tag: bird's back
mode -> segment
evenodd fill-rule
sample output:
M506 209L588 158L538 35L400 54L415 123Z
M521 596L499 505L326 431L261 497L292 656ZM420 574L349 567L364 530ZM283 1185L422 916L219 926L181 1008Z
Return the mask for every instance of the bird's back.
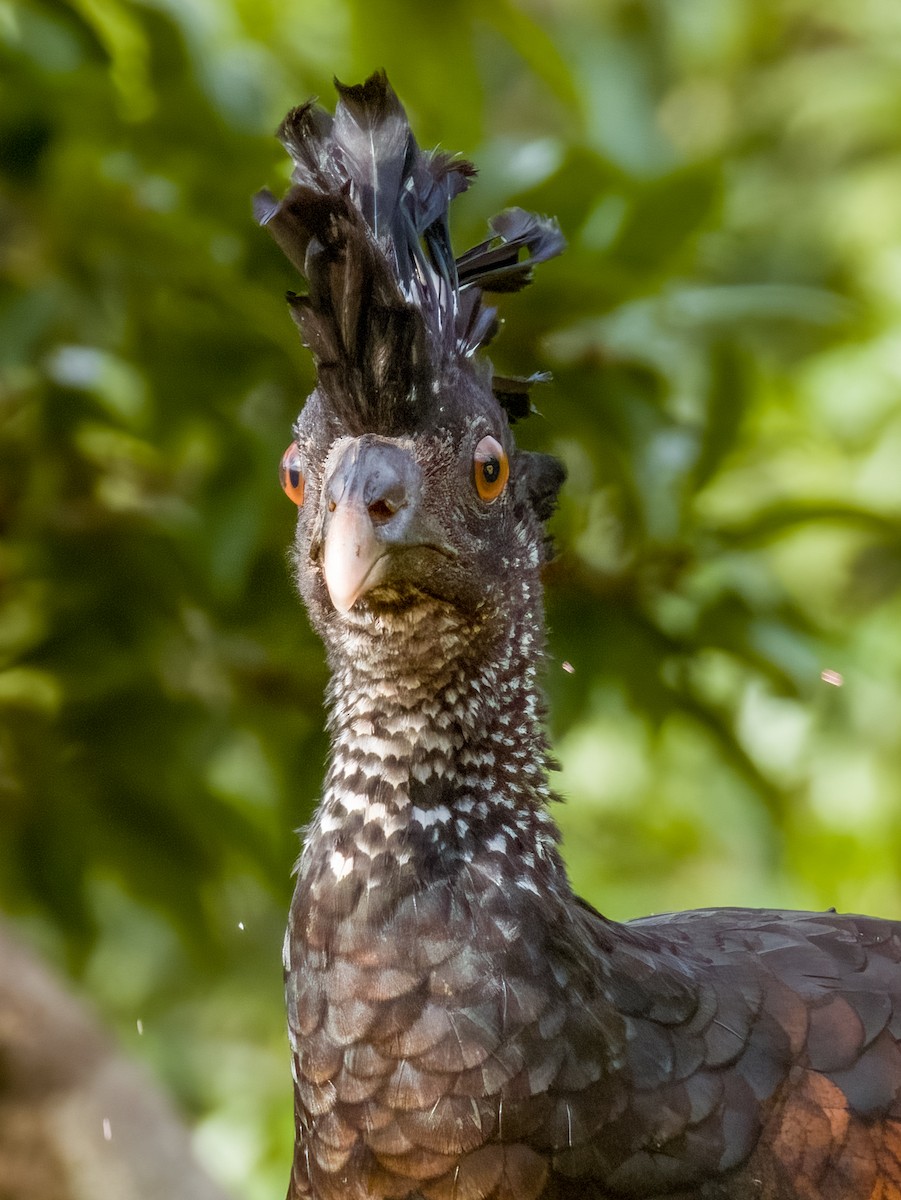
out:
M688 912L616 925L571 896L537 897L505 879L501 864L486 860L374 915L357 881L357 905L324 931L321 918L298 909L291 927L319 928L322 947L292 943L294 1037L301 1102L318 1120L299 1140L296 1194L434 1197L465 1195L530 1200L547 1197L766 1197L770 1200L835 1200L878 1195L877 1181L901 1180L898 1089L901 1084L901 925L864 917L729 909Z

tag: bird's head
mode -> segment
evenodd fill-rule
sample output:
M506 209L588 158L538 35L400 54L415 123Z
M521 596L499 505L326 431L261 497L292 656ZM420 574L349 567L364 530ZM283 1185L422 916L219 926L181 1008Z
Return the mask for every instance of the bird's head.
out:
M475 170L463 160L419 151L399 102L381 73L356 88L343 88L334 118L309 104L288 114L279 134L295 160L294 186L279 203L267 192L257 198L256 213L307 280L307 295L288 295L293 314L317 362L318 382L299 417L281 467L283 488L299 507L295 552L298 583L315 625L330 646L346 644L347 629L381 631L424 612L443 612L448 626L488 632L506 620L518 579L533 581L546 554L545 523L553 508L564 471L551 456L517 450L509 424L529 411L529 379L498 378L476 351L497 331L496 311L483 303L484 291L515 291L529 282L534 264L562 250L563 242L555 223L512 209L494 220L490 239L454 260L447 229L448 202L469 183Z

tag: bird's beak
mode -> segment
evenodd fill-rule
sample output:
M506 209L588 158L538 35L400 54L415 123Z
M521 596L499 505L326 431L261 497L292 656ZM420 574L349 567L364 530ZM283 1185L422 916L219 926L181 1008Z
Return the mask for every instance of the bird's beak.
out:
M367 507L357 503L341 503L331 513L323 546L322 571L332 604L338 612L343 614L351 610L359 597L379 583L388 546L378 540Z
M391 439L366 435L347 442L331 467L324 486L321 537L316 554L321 553L321 570L333 605L339 613L347 613L361 597L383 582L391 567L393 551L425 545L434 541L421 512L421 471L410 451Z

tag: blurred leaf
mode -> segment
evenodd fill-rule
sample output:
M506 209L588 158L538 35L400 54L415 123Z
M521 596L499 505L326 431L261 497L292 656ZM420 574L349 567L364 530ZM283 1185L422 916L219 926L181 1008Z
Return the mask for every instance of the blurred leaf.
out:
M676 254L710 217L720 189L717 172L706 165L677 172L650 183L638 193L626 212L625 220L610 250L611 259L637 272L659 273L667 267L669 258Z
M753 545L777 538L801 526L817 523L846 524L858 527L875 536L898 535L898 521L863 507L851 504L810 501L796 503L784 503L771 506L750 516L744 522L721 526L716 530L723 540L733 545Z
M90 27L108 54L111 61L110 77L121 97L125 119L139 120L149 115L154 105L154 100L148 79L148 47L146 38L140 24L125 4L117 0L69 0L72 5Z
M711 375L708 393L706 417L698 454L692 472L694 490L699 490L723 464L723 460L734 447L752 396L747 362L729 342L713 345L711 353Z
M498 0L485 6L483 15L486 21L492 24L504 40L508 41L532 70L566 106L571 118L580 124L582 100L577 83L567 59L548 32L523 12L510 0Z

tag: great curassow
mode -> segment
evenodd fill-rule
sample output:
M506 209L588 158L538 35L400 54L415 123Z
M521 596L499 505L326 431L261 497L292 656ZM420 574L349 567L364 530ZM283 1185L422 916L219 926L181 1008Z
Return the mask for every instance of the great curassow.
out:
M622 1197L724 1200L891 1200L901 1195L901 923L832 913L704 910L616 924L574 895L557 848L540 682L544 640L540 571L547 552L545 528L564 472L553 458L516 449L509 421L528 412L528 380L499 379L476 353L498 327L483 293L516 290L530 281L533 265L563 249L556 224L513 209L494 219L490 239L454 260L447 225L448 202L468 185L475 170L463 159L421 151L383 73L356 87L342 87L334 118L310 103L289 113L279 132L295 163L293 186L281 202L263 191L255 212L308 282L308 293L288 299L319 373L282 464L283 484L300 509L294 556L298 586L329 654L331 755L322 800L305 838L285 946L289 1028L294 1062L296 1133L290 1200L609 1200Z

